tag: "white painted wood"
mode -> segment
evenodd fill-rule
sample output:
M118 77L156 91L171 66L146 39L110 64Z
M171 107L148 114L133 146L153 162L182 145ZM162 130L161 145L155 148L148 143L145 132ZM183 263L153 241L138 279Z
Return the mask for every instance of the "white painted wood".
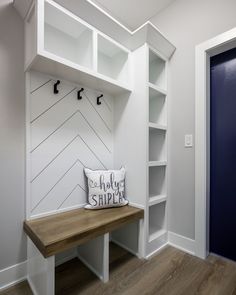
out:
M151 195L153 194L149 195L149 206L152 206L158 204L162 202L166 202L167 200L167 196L165 195L160 195L162 194L156 195Z
M166 192L167 187L166 178L166 167L164 166L155 166L149 168L149 197L161 195L166 195L167 191Z
M210 157L209 150L209 124L210 112L209 108L210 92L209 87L210 57L235 47L236 43L236 28L231 30L201 44L196 47L196 74L195 109L195 163L195 227L196 255L199 257L204 258L208 255L209 247L208 243L209 235L209 161Z
M149 85L149 122L162 126L162 125L165 126L167 125L167 112L166 95L164 95L154 89L150 87L150 83Z
M147 198L147 207L146 211L148 228L147 249L146 256L153 255L158 249L163 247L167 242L167 232L168 228L167 223L168 207L167 202L168 198L167 187L167 160L168 156L167 135L168 135L167 128L158 129L158 126L167 126L167 61L163 55L152 47L149 47L147 52L148 58L148 65L149 71L147 80L147 84L149 92L148 100L149 108L149 123L147 127L149 130L149 140L148 144L149 148L149 162L147 162L149 184Z
M2 291L26 279L27 275L27 262L26 261L19 263L20 264L13 265L4 269L0 270L0 291Z
M161 160L157 161L149 161L148 166L151 167L166 166L167 165L167 161L162 161L164 160L160 161Z
M159 48L159 51L168 58L172 55L175 50L175 46L169 42L165 36L149 21L145 23L137 29L135 31L131 31L126 27L119 22L110 15L90 1L83 0L79 1L79 2L75 0L71 1L57 0L57 2L78 16L83 19L88 23L97 28L101 31L126 47L133 51L142 46L147 42L155 48Z
M86 199L86 187L82 167L99 168L119 168L124 165L127 171L127 196L131 203L145 209L145 220L134 230L128 227L119 233L117 242L142 257L154 252L166 243L166 223L167 210L159 209L159 217L155 218L152 212L155 206L163 207L165 203L160 201L163 194L167 199L166 171L167 159L167 109L166 105L167 87L167 60L173 48L153 26L148 23L131 35L133 49L147 40L155 47L150 47L146 44L131 53L127 49L52 1L38 0L33 20L37 27L36 52L30 50L33 61L29 60L25 68L41 71L41 74L34 73L31 78L29 105L27 112L32 117L28 135L31 149L27 151L30 161L30 172L27 178L28 198L27 204L32 218L83 206ZM69 80L71 82L61 81L58 95L52 94L53 83L59 78ZM96 105L96 96L104 92L115 94L113 119L113 98L105 93L100 106ZM76 90L85 87L82 100L77 101ZM148 237L149 223L151 233ZM81 45L81 38L86 41ZM149 203L149 196L154 198ZM150 171L154 171L149 178ZM104 275L103 280L108 280Z
M145 235L145 228L144 219L140 219L142 220L139 220L139 227L138 244L138 258L141 259L145 257L146 250Z
M77 250L78 258L93 272L105 283L108 282L109 278L109 233L108 233L77 247Z
M24 41L24 49L25 63L25 67L27 66L26 65L30 64L35 57L37 53L37 7L32 0L32 4L28 9L27 7L27 12L25 16L24 27L25 38ZM18 0L17 3L21 2Z
M53 256L45 259L36 247L28 237L27 239L27 244L28 266L28 280L31 288L34 294L42 295L40 294L48 295L55 295L55 257Z
M167 245L168 237L167 232L163 230L162 233L155 238L148 242L146 246L146 258L150 258L157 254L162 249Z
M31 77L30 73L26 72L25 75L25 192L26 196L25 199L26 215L26 219L29 219L31 214L31 187L30 183L31 175L31 162L30 153L31 149L30 130L30 99L31 81ZM33 84L34 88L36 86L37 88L36 84Z
M109 92L112 94L131 90L129 81L130 75L129 63L130 57L127 57L127 49L121 51L112 57L112 62L108 62L111 58L107 53L106 48L104 53L104 48L110 47L107 42L110 38L99 32L99 38L97 38L97 30L84 21L51 0L38 0L34 9L28 20L32 19L32 24L26 22L26 48L25 69L39 71L70 80L76 83L81 83L95 89ZM161 36L153 25L147 23L145 27L145 32L137 35L150 36L156 33ZM161 38L160 46L162 42L169 46L165 38ZM98 60L95 56L95 49L98 53ZM115 43L113 40L110 44L114 47ZM175 48L171 45L171 50ZM143 31L143 27L139 30ZM117 46L121 49L121 45ZM144 38L143 42L147 41ZM103 74L98 73L97 70ZM104 39L106 44L104 45Z
M139 221L137 221L137 222L126 225L123 227L116 230L111 233L111 238L112 242L113 242L125 249L131 253L137 256L139 255Z
M149 82L157 86L162 89L166 90L166 62L162 59L154 52L150 49L149 50Z
M193 240L183 236L177 234L169 231L168 234L168 241L169 245L170 245L174 247L192 255L195 255L195 240Z
M162 125L154 123L149 123L149 128L152 129L163 130L167 130L167 127L164 125Z
M167 230L166 225L166 211L167 213L166 206L166 202L162 202L158 204L156 204L154 205L149 207L149 242L150 242L164 234Z
M105 75L110 77L119 81L124 81L129 82L130 77L129 72L129 53L128 51L123 49L119 46L110 40L99 34L98 37L98 72Z
M53 85L54 85L56 81L54 80L50 80L49 82L45 84L40 84L43 86L32 92L31 95L31 121L32 123L39 117L46 112L53 106L63 98L71 93L75 87L68 85L62 81L58 86L59 93L56 96L53 92ZM36 147L38 143L38 142L34 143L34 140L32 143L32 149Z
M49 0L38 0L31 16L32 24L25 21L27 33L26 31L26 47L27 51L25 55L25 70L34 70L46 73L70 80L76 83L81 83L95 89L113 93L125 91L130 91L128 80L129 75L125 74L124 82L107 77L94 71L97 61L94 50L98 45L93 43L97 41L95 34L98 31L53 1ZM113 67L119 75L119 77L124 76L122 73L127 73L127 70L119 72L119 64L122 58L118 57ZM128 62L127 62L124 68L128 69Z
M39 57L38 55L27 69L37 71L54 76L56 76L61 79L65 79L77 84L81 84L95 90L104 92L113 95L118 95L125 92L130 93L132 90L131 85L126 82L118 81L99 73L93 71L87 68L57 56L51 53L44 51Z
M77 100L77 90L83 86L64 81L60 81L58 94L53 94L53 85L57 79L37 72L29 73L27 89L27 158L27 213L28 218L43 215L50 213L83 206L86 202L87 196L87 186L83 170L85 166L94 169L106 169L113 168L113 98L105 93L101 105L97 105L96 101L97 97L100 93L86 88L82 93L82 100Z
M89 68L93 68L93 55L93 45L92 30L85 26L56 7L52 4L47 2L45 4L45 35L44 46L45 50L76 63Z
M148 155L147 154L147 143L148 131L146 127L148 123L148 107L147 100L144 99L147 95L148 90L145 83L145 78L147 74L147 64L145 55L146 51L146 46L143 46L133 53L132 59L134 83L134 90L131 95L124 95L117 97L114 101L114 167L117 168L124 164L127 171L126 178L126 193L128 198L131 203L134 203L145 206L146 202L145 198L147 186L147 180L146 163Z
M149 161L167 161L167 153L166 136L166 132L165 132L162 130L155 129L153 128L149 128Z

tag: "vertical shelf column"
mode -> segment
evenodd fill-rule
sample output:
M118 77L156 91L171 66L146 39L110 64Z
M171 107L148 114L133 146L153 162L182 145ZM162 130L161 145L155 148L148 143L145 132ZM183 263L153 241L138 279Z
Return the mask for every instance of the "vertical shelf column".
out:
M159 56L159 54L150 48L148 48L148 57L149 75L148 79L149 99L148 97L149 105L148 142L149 150L148 176L149 182L147 201L147 212L148 216L147 221L148 225L147 246L147 256L152 255L167 243L167 172L166 174L167 166L167 79L166 60Z

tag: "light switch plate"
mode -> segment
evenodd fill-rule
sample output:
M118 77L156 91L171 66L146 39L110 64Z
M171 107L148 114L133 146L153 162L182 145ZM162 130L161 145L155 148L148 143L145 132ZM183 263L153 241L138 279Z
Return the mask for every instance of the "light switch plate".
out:
M186 134L185 137L185 147L189 148L192 147L193 147L193 135L191 134Z

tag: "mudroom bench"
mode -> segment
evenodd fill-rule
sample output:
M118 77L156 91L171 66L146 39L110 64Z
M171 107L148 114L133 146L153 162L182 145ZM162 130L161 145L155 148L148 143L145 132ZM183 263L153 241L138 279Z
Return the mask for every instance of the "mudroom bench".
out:
M71 248L76 248L78 258L85 264L104 282L109 281L109 244L110 240L109 233L121 228L125 228L126 225L137 222L138 226L137 245L137 257L143 258L143 226L144 210L130 206L123 206L125 207L97 210L78 209L30 220L24 222L24 230L28 236L28 280L34 293L36 294L53 295L55 291L55 256Z

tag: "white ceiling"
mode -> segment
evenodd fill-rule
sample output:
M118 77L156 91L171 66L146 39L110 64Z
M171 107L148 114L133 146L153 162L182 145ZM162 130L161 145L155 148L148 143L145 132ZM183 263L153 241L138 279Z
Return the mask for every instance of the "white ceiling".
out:
M88 0L95 4L111 15L113 17L132 31L136 29L152 17L176 0Z

